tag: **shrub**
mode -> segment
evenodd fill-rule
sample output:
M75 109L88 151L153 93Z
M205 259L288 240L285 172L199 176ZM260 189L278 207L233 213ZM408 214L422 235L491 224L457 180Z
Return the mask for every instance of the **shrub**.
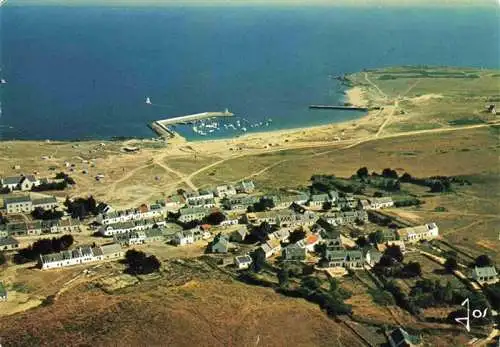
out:
M158 271L160 268L161 264L157 258L153 255L148 256L143 252L137 251L134 249L132 250L128 250L125 255L125 261L128 267L125 272L133 275L142 274L149 274Z

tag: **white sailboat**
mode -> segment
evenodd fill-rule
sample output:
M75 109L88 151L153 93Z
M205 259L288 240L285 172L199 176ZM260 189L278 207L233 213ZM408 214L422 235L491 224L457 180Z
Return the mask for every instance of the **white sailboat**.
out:
M5 84L8 82L6 80L2 78L1 80L0 78L0 84Z
M153 104L152 103L150 97L146 97L145 103L149 105Z

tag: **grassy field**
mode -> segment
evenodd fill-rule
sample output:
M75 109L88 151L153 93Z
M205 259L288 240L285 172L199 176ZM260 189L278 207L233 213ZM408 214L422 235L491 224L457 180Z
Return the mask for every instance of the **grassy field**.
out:
M351 75L348 78L356 85L360 86L364 89L370 105L382 106L398 100L398 106L389 125L384 129L388 132L395 132L428 129L467 124L476 124L494 120L495 116L486 112L486 106L500 102L499 90L500 76L497 70L474 69L443 67L396 67L391 68L372 70Z
M316 306L305 301L281 297L272 290L244 285L225 278L217 279L217 274L210 274L211 279L207 279L203 269L195 270L172 263L161 279L152 281L145 281L133 287L122 289L110 295L103 292L89 283L83 284L63 294L51 305L43 307L15 316L0 318L0 331L5 345L92 345L107 346L115 345L118 340L125 345L212 346L219 345L249 346L258 343L263 346L285 346L338 345L363 346L362 342L346 327L330 319Z

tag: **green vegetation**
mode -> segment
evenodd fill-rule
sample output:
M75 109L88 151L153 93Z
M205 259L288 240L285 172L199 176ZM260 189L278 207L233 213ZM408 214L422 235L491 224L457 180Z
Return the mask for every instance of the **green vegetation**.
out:
M371 288L367 290L369 291L368 292L372 297L374 302L379 305L382 306L387 306L394 305L395 303L394 297L386 291L376 288L377 289Z
M153 255L148 256L143 252L133 249L127 251L125 255L125 262L127 265L127 269L124 271L129 274L134 275L148 274L159 271L161 264L159 260Z

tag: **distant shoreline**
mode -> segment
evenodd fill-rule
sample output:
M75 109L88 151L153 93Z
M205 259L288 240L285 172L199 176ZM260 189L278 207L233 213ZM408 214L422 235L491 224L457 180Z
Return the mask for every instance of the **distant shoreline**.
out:
M266 137L281 136L300 132L325 129L332 126L345 126L347 123L361 120L368 116L369 111L355 119L345 120L341 120L337 122L326 122L323 124L276 129L253 131L232 136L209 138L202 138L188 139L175 130L178 136L170 140L167 140L167 143L210 143L235 140L246 140L258 137ZM151 136L122 136L100 137L89 137L88 139L74 138L60 140L56 139L4 139L0 139L0 142L16 142L20 141L27 142L44 142L67 143L92 142L121 142L134 140L138 141L151 140L162 141L164 140L151 129ZM349 86L344 91L344 102L350 105L358 107L368 107L368 101L365 96L363 90L360 86ZM303 107L306 111L307 104ZM353 112L351 111L342 111L345 112Z

